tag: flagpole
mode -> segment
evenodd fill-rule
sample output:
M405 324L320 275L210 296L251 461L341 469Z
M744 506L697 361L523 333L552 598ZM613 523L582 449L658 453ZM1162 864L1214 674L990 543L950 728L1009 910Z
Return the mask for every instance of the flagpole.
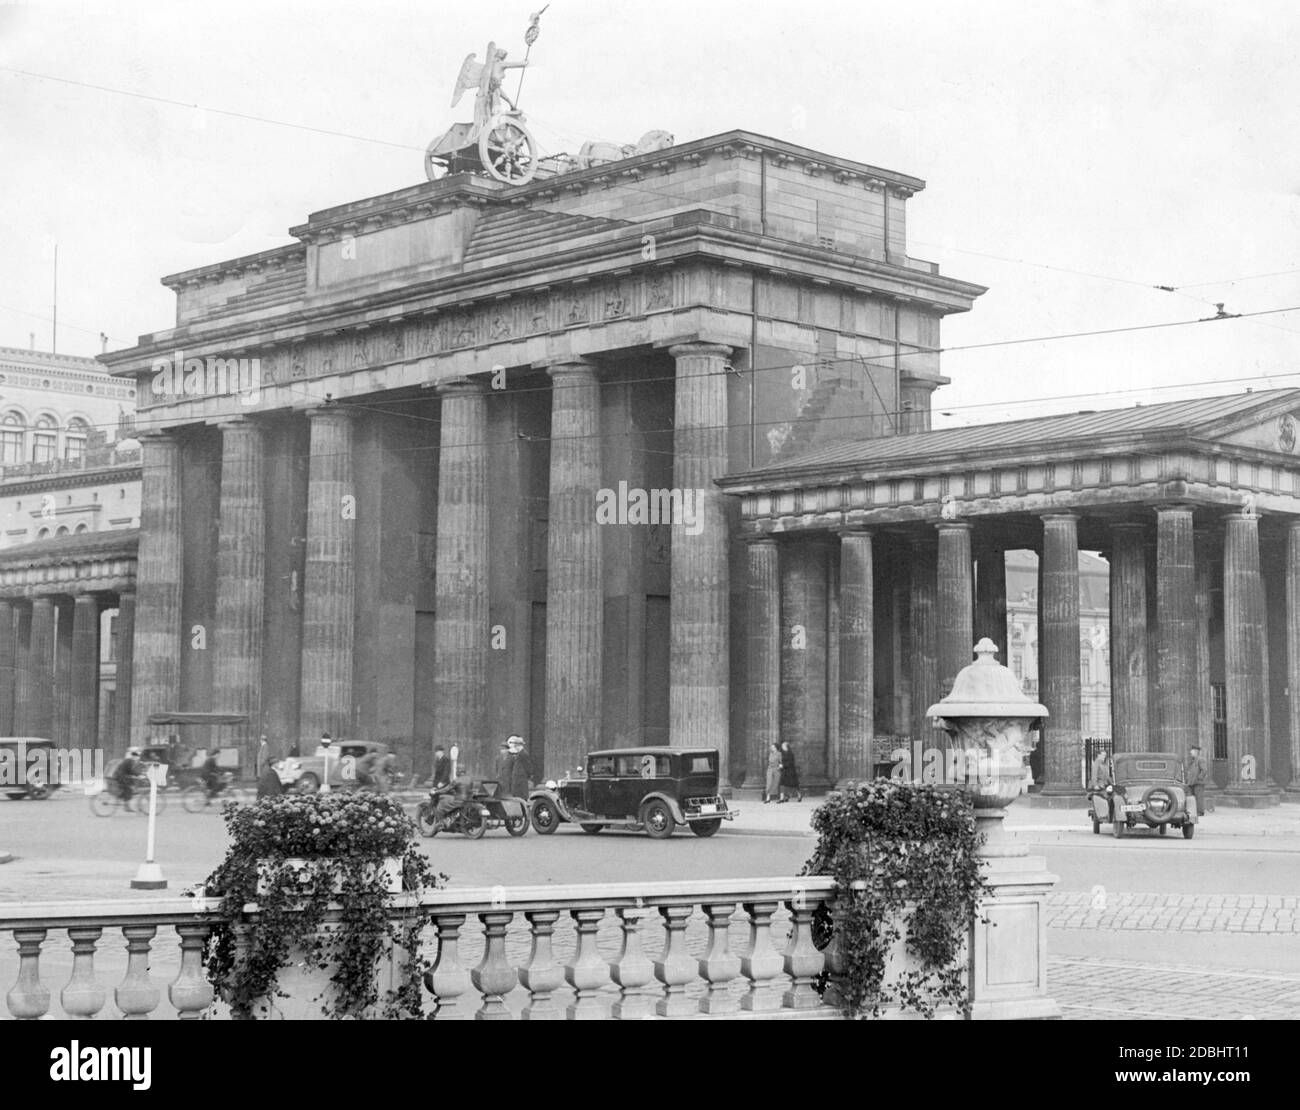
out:
M526 32L524 37L527 45L525 54L524 65L520 70L520 77L516 93L515 104L518 105L528 61L530 56L532 46L539 34L539 21L541 16L549 7L549 3L539 11L533 14L530 19L530 25Z

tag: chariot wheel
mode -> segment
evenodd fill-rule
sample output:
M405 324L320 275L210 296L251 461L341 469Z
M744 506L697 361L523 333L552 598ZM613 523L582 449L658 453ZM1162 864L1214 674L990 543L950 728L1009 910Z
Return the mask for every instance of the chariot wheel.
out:
M521 185L531 181L537 169L537 146L532 136L518 119L503 116L495 119L481 132L478 145L480 160L484 170L493 178L512 185Z

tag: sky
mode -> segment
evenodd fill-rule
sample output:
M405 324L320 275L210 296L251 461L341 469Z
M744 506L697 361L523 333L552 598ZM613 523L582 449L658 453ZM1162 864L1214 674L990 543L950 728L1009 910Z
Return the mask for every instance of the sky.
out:
M990 287L970 313L947 317L942 328L944 387L935 396L936 427L1300 384L1300 58L1300 6L1289 0L933 1L757 4L732 0L552 0L534 45L520 103L546 152L576 151L586 138L627 143L656 128L685 141L740 128L919 177L928 187L908 203L909 254L939 263L943 273ZM462 58L494 41L520 59L533 0L201 3L0 3L0 346L50 348L54 245L58 244L58 351L82 356L125 347L174 321L174 295L158 283L162 275L282 245L311 211L422 182L425 145L467 112L448 105ZM1114 329L1110 335L1048 340L1044 337Z

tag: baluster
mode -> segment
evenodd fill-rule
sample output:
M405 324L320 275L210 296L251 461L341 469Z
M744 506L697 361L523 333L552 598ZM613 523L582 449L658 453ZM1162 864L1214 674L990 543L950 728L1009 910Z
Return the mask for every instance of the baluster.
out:
M622 944L618 959L609 964L611 979L620 986L620 995L611 1008L611 1018L629 1020L653 1016L655 997L647 988L655 979L655 964L644 954L640 930L646 911L639 907L627 907L616 910L622 930Z
M518 981L518 974L508 961L505 951L505 936L507 928L514 915L512 910L483 912L481 916L485 929L485 947L481 962L471 973L472 983L483 995L481 1006L475 1015L476 1020L510 1020L512 1016L504 1002L504 996L514 989Z
M176 924L175 929L180 939L181 959L177 977L168 987L168 997L181 1020L199 1020L204 1018L213 1004L213 990L204 972L202 964L202 951L213 926L207 922Z
M91 1019L103 1008L107 998L107 991L94 977L94 955L97 942L102 933L102 927L94 926L68 927L68 936L72 943L73 965L70 980L59 996L66 1017L76 1019Z
M741 960L741 974L750 981L750 990L741 1000L742 1009L755 1012L765 1012L781 1008L782 1002L777 980L783 970L783 958L773 944L771 932L772 919L780 903L774 901L744 902L744 909L750 916L749 951Z
M577 932L577 945L573 962L565 967L565 979L575 990L575 1002L568 1007L566 1015L569 1020L600 1020L607 1016L599 997L599 989L610 981L609 967L599 954L597 943L597 929L605 913L604 908L571 910Z
M532 932L532 944L528 965L519 973L520 983L531 992L529 1000L522 1013L523 1020L562 1020L565 1014L552 995L565 981L564 969L555 961L552 941L556 922L561 914L559 910L539 910L524 913Z
M792 930L788 945L783 955L783 969L792 981L790 987L782 996L783 1005L788 1008L801 1009L813 1009L822 1005L822 1001L813 984L815 979L824 968L823 954L814 946L812 934L812 921L817 905L810 902L806 894L799 893L786 902L792 917Z
M438 913L433 916L438 935L438 955L432 971L426 972L424 979L426 987L435 997L434 1017L445 1019L469 1017L459 1006L459 998L470 990L471 982L470 972L461 965L459 952L460 930L466 920L466 915L458 913Z
M730 984L740 974L741 960L730 950L729 937L730 920L736 908L734 903L706 903L703 908L708 920L709 935L708 946L704 958L698 962L698 971L709 985L707 993L700 1003L700 1012L712 1014L727 1014L739 1012L739 1000L731 995Z
M18 947L19 959L18 976L14 986L7 994L6 1000L9 1013L16 1019L38 1019L48 1013L51 995L49 989L40 982L39 963L41 948L47 934L47 929L15 928L13 934Z
M689 956L686 947L685 928L694 908L689 905L660 906L660 912L665 922L667 933L663 958L654 964L656 978L664 985L665 994L656 1004L656 1014L665 1017L686 1016L697 1012L697 1006L686 994L686 985L695 979L697 971L696 961Z
M841 991L841 983L845 967L842 940L846 907L838 898L830 904L832 927L831 939L823 951L824 965L827 975L827 979L823 1002L827 1006L841 1007L844 1001Z
M145 1019L157 1007L161 997L161 991L152 981L149 975L149 957L152 940L157 932L157 927L150 925L128 925L121 928L127 943L128 960L125 977L114 993L116 1005L126 1019Z

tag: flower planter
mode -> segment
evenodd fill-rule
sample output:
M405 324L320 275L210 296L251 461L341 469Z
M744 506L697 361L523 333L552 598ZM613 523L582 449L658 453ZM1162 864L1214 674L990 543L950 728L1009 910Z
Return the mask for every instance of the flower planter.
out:
M402 860L398 857L386 857L369 865L366 870L366 878L382 888L387 893L396 894L402 891ZM311 864L328 861L291 858L283 860L283 864L299 872L301 881L306 887L311 885ZM274 861L258 859L259 872L257 894L266 893L267 883L266 872L275 865ZM338 894L342 892L342 879L335 872L329 893Z

